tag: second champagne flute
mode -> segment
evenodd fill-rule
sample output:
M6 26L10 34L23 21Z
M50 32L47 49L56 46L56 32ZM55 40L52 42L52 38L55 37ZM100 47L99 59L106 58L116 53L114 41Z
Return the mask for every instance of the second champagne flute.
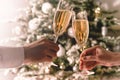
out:
M89 33L89 24L86 16L84 15L81 17L77 17L77 19L75 14L72 19L72 25L75 39L79 46L82 51L84 50L85 45L86 45ZM85 65L83 65L83 69L84 69L81 73L81 74L84 78L84 80L86 80L86 76L88 75L89 71L88 72Z

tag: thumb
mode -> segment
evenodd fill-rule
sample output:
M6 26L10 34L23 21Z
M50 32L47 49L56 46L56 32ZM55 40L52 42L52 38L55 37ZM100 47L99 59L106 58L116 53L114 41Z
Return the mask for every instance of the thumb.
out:
M103 49L101 48L96 48L96 55L100 54L100 52L101 54Z

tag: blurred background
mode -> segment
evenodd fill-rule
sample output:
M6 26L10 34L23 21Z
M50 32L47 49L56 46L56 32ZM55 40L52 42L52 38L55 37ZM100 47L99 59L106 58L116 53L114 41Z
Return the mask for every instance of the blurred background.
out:
M5 42L9 41L5 39L7 38L8 39L11 37L15 37L16 35L13 31L13 30L18 24L19 23L15 22L16 17L20 16L20 14L21 14L23 9L28 6L28 1L26 0L22 0L18 1L14 0L3 0L5 1L0 0L2 1L0 4L0 16L1 14L0 19L0 40L1 42ZM24 12L23 13L24 15Z
M20 46L34 41L41 38L42 37L46 37L49 39L53 39L52 25L53 17L56 8L59 0L1 0L0 5L0 45L3 46ZM59 67L47 67L51 65L50 63L49 65L46 63L42 63L35 65L26 65L19 67L21 68L9 69L0 69L0 80L64 80L63 78L66 77L66 79L65 80L81 80L80 75L77 75L79 70L78 69L78 63L79 61L74 59L79 59L78 49L76 47L76 43L74 39L73 38L73 34L71 31L71 25L69 25L69 27L65 34L65 36L61 36L61 39L58 40L58 42L61 46L60 47L59 55L62 55L62 56L59 56L57 60L53 61L53 63L58 63L55 65L59 65ZM96 29L96 25L91 24L89 25L93 26L90 31L90 36L88 42L88 46L86 47L90 47L96 45L101 45L108 50L116 51L120 51L120 4L120 0L92 0L94 1L88 0L82 0L84 1L88 4L93 5L90 3L94 2L93 3L97 1L94 5L87 9L91 10L96 10L98 9L99 14L103 13L102 10L103 9L108 13L107 16L110 15L110 17L106 18L107 17L104 18L100 16L100 21L97 22L97 27ZM118 78L120 72L119 67L108 68L104 67L99 67L95 69L92 71L95 72L95 77L91 76L89 80L101 80L103 79L97 79L100 77L104 75L106 75L110 76L116 73ZM69 4L69 2L73 2L73 0L66 0L65 4ZM56 73L56 75L52 76L51 75L50 71L54 71L51 73ZM109 79L110 80L119 80L119 78L115 79L116 77L113 79ZM119 11L115 13L114 14L114 10ZM27 78L23 75L29 75ZM74 0L74 1L79 2L79 0ZM113 24L115 23L111 20L116 21L114 22L118 24ZM77 79L73 77L78 76ZM103 80L108 80L108 79L104 78ZM68 71L66 71L66 68L68 68ZM72 74L72 77L68 76ZM64 57L63 57L64 54L66 56ZM74 3L74 5L78 5L76 4ZM96 14L98 13L94 13L92 14ZM103 19L108 19L108 22L107 20ZM36 69L38 70L36 73ZM89 21L92 22L92 21L93 20ZM95 22L94 19L93 22ZM73 50L75 49L76 51Z

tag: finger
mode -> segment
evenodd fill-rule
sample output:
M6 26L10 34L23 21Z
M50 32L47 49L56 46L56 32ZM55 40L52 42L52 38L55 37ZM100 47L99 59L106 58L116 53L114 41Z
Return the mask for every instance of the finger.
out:
M81 61L80 63L80 67L79 65L80 70L87 69L87 70L91 70L97 66L98 64L98 62L94 61Z
M87 49L86 52L88 52L94 50L99 47L100 47L98 44L97 46L93 46L93 47Z
M86 56L81 59L84 61L97 61L97 60L96 56Z
M40 38L40 39L33 42L30 44L46 44L50 43L50 40L49 40L45 38Z
M47 40L45 38L41 38L41 39L31 42L33 43L31 43L27 45L32 45L41 43L45 40Z
M56 51L50 50L46 51L47 54L45 55L50 56L53 58L57 56Z
M83 61L80 61L79 69L82 70L83 70Z
M60 50L59 49L58 44L54 43L48 43L48 45L46 46L50 47L50 48L55 50L56 51Z
M115 64L106 63L103 63L99 62L99 65L104 66L110 67L111 66Z
M58 44L57 44L52 41L45 39L43 39L40 43L44 44L46 47L53 49L56 51L60 50L59 49Z
M47 61L48 62L52 61L52 57L48 56L44 57L45 58L41 61L43 62Z
M97 45L97 46L92 47L84 50L81 54L81 56L91 55L95 55L96 51L95 53L96 49L96 48L101 47Z
M51 51L55 53L57 53L57 52L59 49L59 47L57 46L50 45L46 45L46 49L47 48Z
M42 39L41 42L44 42L48 44L56 44L52 41L47 39Z
M48 48L56 53L59 49L59 47L58 46L54 46L50 45L52 46L47 46Z
M87 60L86 65L87 70L91 70L97 66L99 64L95 61L88 61Z

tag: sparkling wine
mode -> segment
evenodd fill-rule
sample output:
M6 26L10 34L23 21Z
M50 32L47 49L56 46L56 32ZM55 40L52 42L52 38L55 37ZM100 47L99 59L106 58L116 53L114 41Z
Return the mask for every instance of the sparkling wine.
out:
M87 42L89 31L89 25L87 20L83 20L77 19L73 21L73 27L75 38L77 42L80 46L82 46Z
M58 10L55 15L53 25L53 29L56 35L56 36L60 36L61 35L65 32L68 25L70 21L72 14L72 12L68 10Z

